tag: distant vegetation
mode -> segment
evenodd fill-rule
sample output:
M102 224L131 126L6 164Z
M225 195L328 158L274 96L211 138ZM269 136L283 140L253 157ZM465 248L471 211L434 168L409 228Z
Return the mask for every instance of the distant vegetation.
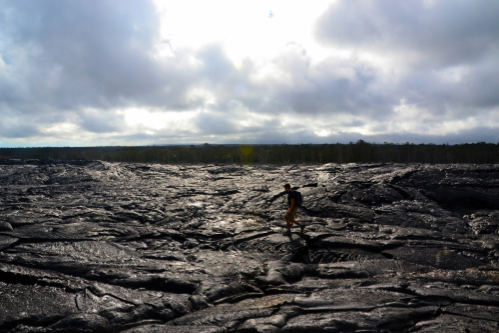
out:
M210 163L263 164L275 164L304 163L316 164L329 163L377 163L381 162L392 163L459 163L490 164L499 163L499 144L495 144L482 142L470 144L449 145L421 144L393 144L389 143L379 144L372 144L360 140L355 143L345 144L324 144L320 145L310 144L288 145L206 145L120 147L92 147L72 148L68 147L54 148L0 148L0 159L38 159L49 158L61 160L102 160L112 162L127 162L181 164Z

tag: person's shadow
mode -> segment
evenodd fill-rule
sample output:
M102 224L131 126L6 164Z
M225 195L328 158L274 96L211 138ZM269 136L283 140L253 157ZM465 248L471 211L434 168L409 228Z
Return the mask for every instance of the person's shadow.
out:
M291 232L289 233L284 233L283 235L287 237L288 237L290 242L291 242L295 241L293 240L304 239L306 242L308 238L304 233L295 233L297 237L293 238L293 233Z

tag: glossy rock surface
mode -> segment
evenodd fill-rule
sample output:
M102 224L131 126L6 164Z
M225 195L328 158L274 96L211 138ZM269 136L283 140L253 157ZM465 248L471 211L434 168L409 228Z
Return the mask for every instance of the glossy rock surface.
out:
M93 162L65 162L46 160L4 161L0 168L0 332L213 332L499 332L499 166L469 165L401 165L381 164L254 166L224 165L175 166ZM288 181L302 193L305 205L296 218L307 226L302 234L296 225L289 236L283 235L286 200L281 187Z

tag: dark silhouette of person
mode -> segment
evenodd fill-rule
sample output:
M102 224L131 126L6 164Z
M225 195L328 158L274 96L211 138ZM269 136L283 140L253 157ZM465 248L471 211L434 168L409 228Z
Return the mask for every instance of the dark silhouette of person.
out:
M297 195L300 195L295 191L291 190L291 186L288 182L283 186L288 195L288 203L289 207L284 217L286 218L287 231L283 234L287 235L291 235L291 230L292 223L297 223L300 227L302 233L304 229L304 226L298 222L295 218L296 213L299 207L297 203Z

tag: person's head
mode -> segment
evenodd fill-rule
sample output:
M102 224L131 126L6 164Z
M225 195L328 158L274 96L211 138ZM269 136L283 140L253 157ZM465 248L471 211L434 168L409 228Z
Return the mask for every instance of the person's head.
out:
M288 183L287 183L283 185L284 188L286 192L292 191L291 190L291 185Z

